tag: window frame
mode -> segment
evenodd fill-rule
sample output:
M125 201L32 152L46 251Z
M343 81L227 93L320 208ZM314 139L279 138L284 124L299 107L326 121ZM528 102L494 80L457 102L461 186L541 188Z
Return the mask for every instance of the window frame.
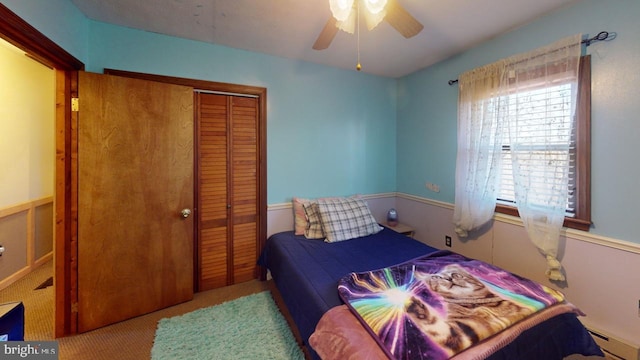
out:
M578 98L576 106L576 140L575 159L576 163L575 190L575 212L573 217L565 217L563 227L585 231L589 230L592 224L591 219L591 130L591 58L589 54L581 57L580 61L578 91ZM495 208L495 212L520 217L516 207L498 203Z

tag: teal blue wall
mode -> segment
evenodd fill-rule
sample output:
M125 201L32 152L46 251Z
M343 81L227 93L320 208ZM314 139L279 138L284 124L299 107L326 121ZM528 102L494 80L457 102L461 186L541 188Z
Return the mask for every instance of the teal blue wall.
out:
M88 31L89 20L68 0L0 0L0 2L61 47L78 59L86 64L87 57Z
M268 204L290 201L292 196L312 197L390 192L395 191L396 144L395 129L396 80L304 62L259 54L206 43L155 34L83 19L71 18L72 22L66 27L67 16L50 8L58 6L65 8L72 4L67 0L30 0L10 1L2 0L15 12L71 52L69 48L79 48L75 55L85 63L87 71L100 72L107 68L266 87L267 91L267 170ZM79 31L69 38L65 35L77 23Z
M448 86L447 81L468 70L514 54L530 50L575 33L583 33L592 36L603 30L618 33L614 41L596 43L586 49L592 56L592 206L593 233L633 242L640 243L640 236L635 226L640 218L637 208L640 203L640 165L637 146L640 135L638 88L640 81L640 20L640 0L617 0L613 1L583 0L573 6L558 11L447 60L398 80L397 151L397 191L451 203L455 199L454 185L455 173L457 118L457 86ZM425 182L437 183L442 191L435 193L425 188Z
M240 50L125 28L91 21L88 71L100 72L108 68L265 87L267 88L267 170L268 204L290 201L292 196L312 197L361 193L395 192L396 140L395 134L396 98L396 81L392 79Z

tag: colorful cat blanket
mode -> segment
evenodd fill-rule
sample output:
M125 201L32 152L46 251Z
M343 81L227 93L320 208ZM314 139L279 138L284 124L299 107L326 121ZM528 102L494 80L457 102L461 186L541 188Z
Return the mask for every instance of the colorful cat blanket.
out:
M392 267L360 273L351 273L340 280L338 288L341 297L385 351L390 358L401 359L447 359L469 348L548 307L564 302L564 296L559 292L486 263L446 251L440 251Z

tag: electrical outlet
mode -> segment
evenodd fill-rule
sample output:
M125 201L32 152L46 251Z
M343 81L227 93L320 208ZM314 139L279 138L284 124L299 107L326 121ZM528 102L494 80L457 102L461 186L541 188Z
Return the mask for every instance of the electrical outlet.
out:
M451 237L449 236L445 236L445 244L447 247L451 247L452 246Z

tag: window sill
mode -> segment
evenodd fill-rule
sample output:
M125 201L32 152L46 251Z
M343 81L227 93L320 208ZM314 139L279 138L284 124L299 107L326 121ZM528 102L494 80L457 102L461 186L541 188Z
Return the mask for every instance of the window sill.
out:
M583 231L589 231L591 225L591 221L581 219L565 217L563 227L570 228ZM517 208L510 206L498 204L495 209L495 212L501 213L513 216L519 217L519 214Z

